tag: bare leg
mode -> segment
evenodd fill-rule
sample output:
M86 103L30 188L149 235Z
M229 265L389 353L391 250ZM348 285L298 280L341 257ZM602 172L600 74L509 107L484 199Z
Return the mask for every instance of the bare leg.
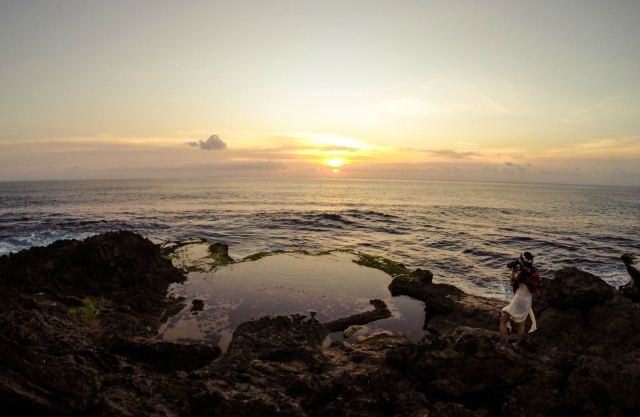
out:
M520 347L520 343L524 335L525 331L525 325L526 321L522 321L521 323L518 323L517 337L516 340L516 346Z
M505 312L501 312L500 321L500 327L501 343L504 345L508 344L507 343L507 326L510 316L509 314Z

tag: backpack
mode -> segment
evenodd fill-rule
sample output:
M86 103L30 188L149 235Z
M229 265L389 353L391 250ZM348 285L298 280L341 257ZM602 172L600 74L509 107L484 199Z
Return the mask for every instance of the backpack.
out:
M531 274L526 281L525 284L528 288L531 294L536 295L534 296L539 297L542 295L541 286L541 277L539 272L535 267Z

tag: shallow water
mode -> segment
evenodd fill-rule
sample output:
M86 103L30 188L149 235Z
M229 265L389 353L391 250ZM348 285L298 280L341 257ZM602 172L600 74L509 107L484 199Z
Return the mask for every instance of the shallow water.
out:
M159 338L166 340L195 340L218 345L225 351L229 343L234 329L242 322L267 315L276 315L314 312L317 319L323 322L374 309L368 301L375 298L385 301L393 317L371 323L357 335L380 330L400 331L416 342L424 333L424 303L402 296L393 298L387 288L392 278L381 271L353 263L354 255L334 252L326 255L280 254L265 257L256 261L250 261L219 267L209 272L190 272L184 284L172 284L169 295L184 297L187 305L184 309L165 323L160 329ZM204 301L204 310L199 312L191 312L192 301L195 297ZM332 337L339 340L343 337L341 333L334 333ZM198 253L198 250L186 250L182 252Z
M211 178L188 180L139 180L0 183L0 254L49 243L60 238L80 238L96 233L124 228L139 232L157 242L200 237L228 243L231 255L236 258L262 251L306 249L313 252L332 249L355 249L387 257L413 267L431 269L436 281L452 283L473 294L502 298L511 296L506 263L525 249L532 251L544 276L552 276L552 270L565 266L577 266L597 275L618 286L629 279L619 256L625 252L637 252L640 247L640 188L411 181Z

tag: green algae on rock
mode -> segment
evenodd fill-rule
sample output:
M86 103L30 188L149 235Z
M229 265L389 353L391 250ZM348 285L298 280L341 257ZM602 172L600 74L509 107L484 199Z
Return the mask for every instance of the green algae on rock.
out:
M192 240L165 243L162 247L163 255L172 261L176 267L180 268L186 272L205 272L213 270L217 267L227 265L235 261L228 255L228 245L216 242L211 243L204 239L190 239Z
M98 313L100 308L105 302L104 298L92 296L86 296L81 301L81 305L77 306L69 307L69 312L72 314L80 317L87 321L93 321L96 317Z
M252 254L244 257L234 262L256 261L264 258L270 256L282 254L298 254L312 256L320 256L327 255L334 252L339 252L336 250L326 251L315 253L310 252L306 250L298 249L300 250L286 250L277 249L272 251L263 251Z
M222 265L226 265L234 261L229 255L228 252L228 245L221 243L211 243L208 248L210 254L206 258L210 259L214 262L211 263L216 265L214 266Z
M272 251L264 251L255 253L244 257L239 260L238 262L249 261L256 261L268 256L272 256L272 255L285 253L285 251L281 250L276 250Z
M363 252L353 252L359 257L352 261L360 265L380 270L385 272L393 278L400 278L410 279L411 275L411 271L402 264L383 257L367 254Z

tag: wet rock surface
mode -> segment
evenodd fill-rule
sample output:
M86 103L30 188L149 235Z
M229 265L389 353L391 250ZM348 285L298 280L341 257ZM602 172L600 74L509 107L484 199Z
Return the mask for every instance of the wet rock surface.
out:
M628 283L621 287L621 292L626 296L636 301L640 301L640 270L637 268L640 268L640 262L637 255L627 253L621 256L621 258L624 263L630 278Z
M374 308L373 310L361 313L358 313L345 318L342 318L331 321L324 324L328 331L331 332L343 331L350 327L350 326L363 325L374 321L391 317L391 313L384 301L378 299L374 299L369 302Z
M640 305L594 276L575 269L560 270L554 280L545 280L544 297L535 301L539 331L526 336L521 353L497 345L498 310L506 303L467 294L452 286L432 283L429 271L397 274L389 289L396 294L407 294L425 301L428 334L417 344L399 334L383 331L359 339L356 343L336 342L323 348L328 327L309 316L265 317L242 324L235 331L228 351L222 355L212 346L151 340L160 322L174 310L178 301L165 298L167 286L184 278L151 242L132 233L120 232L96 236L83 241L64 241L0 258L0 405L7 415L166 416L408 416L636 416L640 411Z

